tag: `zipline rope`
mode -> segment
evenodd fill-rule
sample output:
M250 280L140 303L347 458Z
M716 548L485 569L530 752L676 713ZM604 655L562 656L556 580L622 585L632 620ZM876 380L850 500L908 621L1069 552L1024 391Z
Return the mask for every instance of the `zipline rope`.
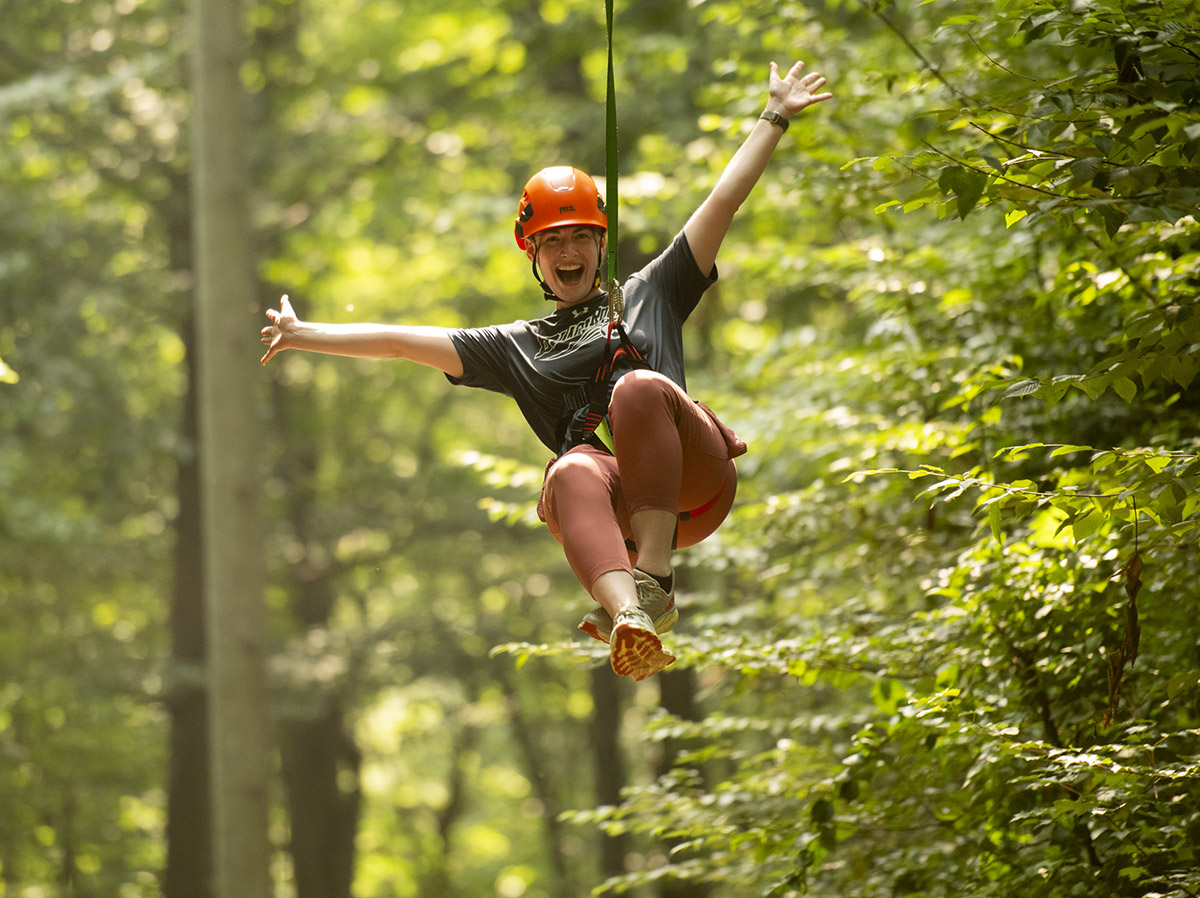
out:
M609 271L607 288L608 292L610 326L621 318L623 311L623 299L618 279L618 209L619 205L618 174L617 126L613 47L613 12L614 0L606 0L607 44L606 151L606 200L608 263Z

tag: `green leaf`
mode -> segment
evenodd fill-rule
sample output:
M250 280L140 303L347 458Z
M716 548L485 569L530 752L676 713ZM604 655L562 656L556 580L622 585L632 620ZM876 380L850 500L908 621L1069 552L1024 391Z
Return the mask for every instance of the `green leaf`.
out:
M1167 694L1169 699L1174 700L1200 684L1200 671L1192 670L1177 675L1173 677L1168 681L1167 688Z
M1023 209L1012 209L1005 213L1005 224L1006 228L1010 228L1019 221L1028 216L1028 211Z
M1140 457L1142 462L1153 471L1157 474L1163 472L1171 463L1171 458L1163 455L1144 455Z
M849 802L855 801L860 797L861 791L858 779L851 777L839 783L838 790L838 796L841 800Z
M957 170L952 180L952 189L955 195L957 213L960 219L965 219L975 207L982 195L987 182L987 176L980 172L970 169L962 168Z
M931 476L945 476L945 472L940 469L934 468L924 468L926 469L907 471L908 479L913 480Z
M1106 522L1108 515L1100 510L1094 510L1071 522L1073 537L1078 541L1084 540L1092 535Z
M834 818L834 805L828 798L819 798L812 806L810 814L813 822L818 825L831 823Z
M1076 160L1069 165L1072 181L1076 183L1080 183L1088 181L1092 179L1102 167L1103 161L1101 157L1095 156Z
M1002 398L1006 399L1027 396L1036 393L1041 386L1041 381L1037 379L1025 379L1014 384L1007 388Z
M1107 236L1113 237L1117 234L1128 219L1128 212L1122 207L1114 203L1108 202L1095 205L1095 211L1101 216Z
M1135 383L1128 377L1121 376L1114 379L1112 386L1113 390L1127 403L1132 403L1137 393L1137 388Z
M1050 454L1051 458L1078 452L1085 452L1094 453L1095 449L1091 446L1070 444L1072 445L1064 445L1054 448Z

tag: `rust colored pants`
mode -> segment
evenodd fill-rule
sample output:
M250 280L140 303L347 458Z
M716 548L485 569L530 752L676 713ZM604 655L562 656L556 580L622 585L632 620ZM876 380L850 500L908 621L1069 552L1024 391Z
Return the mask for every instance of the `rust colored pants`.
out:
M732 508L738 478L733 458L746 448L705 406L696 403L670 379L649 370L634 370L620 379L614 389L608 412L616 456L589 445L576 446L551 465L546 474L539 511L554 537L563 545L568 562L588 592L601 574L616 570L631 571L636 559L630 515L645 510L667 510L679 516L676 544L680 548L696 544L714 532Z

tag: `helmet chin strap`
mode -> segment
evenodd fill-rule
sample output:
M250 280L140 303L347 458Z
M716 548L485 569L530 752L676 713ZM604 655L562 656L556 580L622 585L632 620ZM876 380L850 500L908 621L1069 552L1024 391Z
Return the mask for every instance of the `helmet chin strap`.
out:
M606 233L602 231L597 234L597 247L598 253L596 273L594 278L593 289L599 288L601 283L601 270L603 269L605 260L604 243Z
M542 277L538 268L537 259L537 254L536 249L531 263L531 269L534 277L542 289L545 301L552 301L557 302L558 298L553 292Z

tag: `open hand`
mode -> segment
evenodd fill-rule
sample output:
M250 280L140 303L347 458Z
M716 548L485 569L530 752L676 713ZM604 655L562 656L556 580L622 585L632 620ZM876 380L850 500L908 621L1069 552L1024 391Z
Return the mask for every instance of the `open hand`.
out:
M771 101L769 108L776 109L789 118L808 106L832 98L832 92L818 92L826 83L826 78L815 72L800 76L805 62L797 61L790 69L785 76L781 77L779 69L775 62L770 63L769 93Z
M265 365L275 354L289 347L288 336L298 323L298 319L290 303L288 296L284 294L281 298L279 310L267 309L265 313L272 324L262 329L260 342L268 346L268 350L259 363Z

